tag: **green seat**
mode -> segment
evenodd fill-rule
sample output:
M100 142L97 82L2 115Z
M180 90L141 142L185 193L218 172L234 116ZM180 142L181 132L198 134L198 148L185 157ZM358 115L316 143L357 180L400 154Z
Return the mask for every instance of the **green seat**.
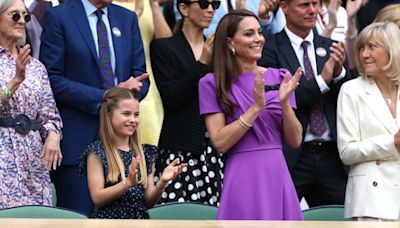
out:
M186 203L170 203L157 206L149 210L150 219L174 220L215 220L217 212L217 207L212 206L203 204L184 202Z
M33 205L31 206L24 206L0 210L0 218L45 218L74 219L87 219L87 217L81 213L66 209L54 207Z
M351 221L351 219L344 218L344 209L343 205L326 205L324 206L314 207L303 211L304 219L306 221Z
M56 191L54 183L51 183L52 199L52 206L54 207L58 206L56 205L57 203L57 198Z

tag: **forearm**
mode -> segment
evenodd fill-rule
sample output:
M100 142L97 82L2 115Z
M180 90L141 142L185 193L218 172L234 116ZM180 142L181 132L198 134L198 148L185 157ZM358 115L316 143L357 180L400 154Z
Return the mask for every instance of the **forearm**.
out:
M348 28L346 36L346 44L347 58L349 66L349 69L356 69L357 65L356 67L354 52L355 50L356 40L358 32L356 27L356 23L355 19L353 19L348 21Z
M283 134L286 144L290 145L292 147L296 148L301 145L302 137L302 127L299 121L296 116L294 111L291 106L289 102L288 101L284 104L282 104L282 120Z
M172 36L172 34L171 30L168 25L165 19L161 9L157 0L152 0L150 4L151 4L152 13L153 13L154 33L155 38L163 38Z
M14 78L12 78L9 82L2 86L0 93L0 103L3 104L8 102L11 97L15 92L18 88L22 81L18 80Z
M111 203L116 200L120 199L124 193L128 191L129 189L126 182L124 181L120 181L120 182L116 184L106 188L92 192L91 190L90 192L92 200L96 207L102 207Z
M241 115L242 120L239 119L227 125L225 125L218 129L214 129L215 124L206 117L207 128L210 134L212 143L215 148L221 153L225 153L233 146L247 133L250 128L246 127L246 124L252 125L254 121L258 118L258 116L263 109L258 108L253 104L246 112ZM245 124L243 124L244 120Z
M161 180L155 185L154 184L151 186L147 186L145 197L145 205L147 208L151 208L158 202L168 183Z

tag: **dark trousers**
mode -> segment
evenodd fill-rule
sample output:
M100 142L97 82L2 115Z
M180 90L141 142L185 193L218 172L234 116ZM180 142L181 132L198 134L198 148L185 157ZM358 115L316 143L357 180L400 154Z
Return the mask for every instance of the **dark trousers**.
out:
M92 202L88 188L87 180L87 176L80 176L78 173L78 166L59 166L56 171L52 171L52 180L55 184L57 199L57 207L60 207L78 211L88 216L90 216L93 212L94 207Z
M295 166L292 172L292 177L300 200L304 196L310 207L335 204L340 205L344 205L345 190L347 179L347 174L339 157L336 143L330 142L308 142L310 143L305 143Z

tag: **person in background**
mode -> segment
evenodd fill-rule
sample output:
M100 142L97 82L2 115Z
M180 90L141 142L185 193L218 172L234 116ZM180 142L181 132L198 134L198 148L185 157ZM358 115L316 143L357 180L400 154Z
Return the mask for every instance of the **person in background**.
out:
M317 17L317 22L315 27L319 35L329 38L336 41L340 41L344 42L346 37L348 24L346 9L341 6L341 0L321 0L320 5L321 3L321 8L319 13Z
M30 20L30 15L27 11L22 0L1 0L0 6L0 128L0 209L29 205L52 205L52 200L49 169L57 169L63 158L60 149L60 143L62 123L61 118L57 109L45 67L37 59L30 57L30 46L25 44L25 31L24 27Z
M86 179L78 175L78 159L84 151L87 146L98 138L98 120L99 109L104 93L108 89L116 86L130 89L136 93L139 99L143 99L148 92L149 84L148 76L145 72L146 67L142 41L138 25L136 14L119 6L113 5L111 0L69 0L64 3L50 9L46 12L41 40L40 58L47 69L54 94L64 125L61 147L64 154L62 166L52 176L57 192L57 206L76 210L88 215L92 213L93 205L90 197Z
M116 0L114 3L133 11L138 15L139 21L139 27L142 38L146 60L146 71L149 73L150 85L148 93L144 99L140 103L140 107L142 115L140 129L142 142L146 144L158 145L164 113L161 100L160 95L154 80L150 58L150 44L153 39L156 38L170 37L172 34L171 30L166 22L160 7L160 0Z
M302 127L293 110L296 106L294 96L294 91L298 85L301 73L300 67L293 77L284 69L264 68L257 66L257 60L261 58L262 49L265 42L257 16L248 10L233 10L222 18L216 31L211 62L212 73L208 74L201 79L199 85L200 113L204 116L211 141L218 151L227 155L224 182L220 205L217 215L217 219L251 220L302 220L303 217L295 190L282 151L282 145L283 141L294 147L298 147L301 142Z
M319 9L319 0L287 0L281 1L280 6L286 17L286 26L281 32L273 36L271 40L267 41L263 51L263 55L258 64L266 67L285 68L294 73L298 67L302 67L304 76L302 77L296 90L296 99L297 105L296 114L302 125L302 142L300 147L294 148L289 145L284 145L284 152L299 198L305 198L310 207L333 204L343 204L347 177L347 168L343 166L337 151L336 135L336 108L337 98L341 85L352 77L347 68L345 47L343 42L334 43L331 39L320 36L312 32L317 20Z
M400 119L398 109L400 98L399 90L400 78L400 30L393 22L378 22L365 27L358 36L355 52L356 62L361 76L343 84L338 98L337 117L338 143L339 154L344 164L351 165L346 189L345 208L344 216L359 221L400 221L400 170L399 163L400 133L399 128Z
M155 168L154 164L157 151L157 147L150 145L140 143L139 130L138 128L140 120L139 102L130 90L122 88L115 87L106 92L101 105L100 112L100 125L99 130L100 140L89 145L80 163L80 172L83 174L87 173L87 176L91 197L97 208L93 216L95 218L118 219L148 219L149 215L147 209L153 207L160 197L169 180L175 179L187 164L183 163L177 166L178 158L172 162L164 169L159 182L155 185L153 179Z
M156 180L161 177L162 170L175 159L179 158L182 162L188 163L188 167L171 183L162 196L160 203L173 202L195 201L218 206L222 177L223 163L220 156L209 141L203 117L199 116L199 106L198 81L208 72L208 66L211 56L213 36L205 39L203 32L210 24L215 12L220 5L220 1L205 1L204 3L196 1L178 0L177 6L184 19L179 23L179 28L171 38L155 39L151 44L151 59L156 82L159 89L165 113L159 144L160 152L156 164Z

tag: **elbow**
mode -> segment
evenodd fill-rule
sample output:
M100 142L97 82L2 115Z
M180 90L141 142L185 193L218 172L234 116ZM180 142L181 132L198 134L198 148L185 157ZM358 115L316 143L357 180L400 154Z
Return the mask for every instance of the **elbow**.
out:
M212 144L213 146L218 152L223 154L227 152L230 148L231 147L227 147L225 143L219 142L221 143L213 142L212 140Z
M91 198L93 203L96 208L100 208L104 206L105 206L105 201L104 203L102 199L101 198L101 197L95 195L91 195Z

